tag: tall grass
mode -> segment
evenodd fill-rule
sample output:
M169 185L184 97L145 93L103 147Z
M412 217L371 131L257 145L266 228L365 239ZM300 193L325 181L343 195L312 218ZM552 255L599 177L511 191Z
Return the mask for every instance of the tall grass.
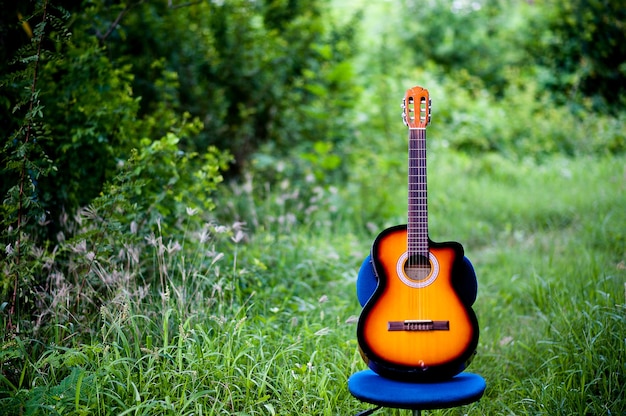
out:
M376 232L351 226L349 221L332 222L332 209L319 210L306 221L279 222L274 215L285 200L266 197L265 204L250 205L259 221L256 233L249 233L240 223L233 227L210 226L221 232L208 241L204 227L186 226L188 239L203 240L203 245L174 241L156 231L141 249L152 250L152 268L160 279L141 296L125 282L111 302L102 306L90 336L71 333L71 321L63 323L52 343L17 337L3 344L2 409L7 414L237 414L241 415L352 414L368 407L348 395L346 377L363 367L357 352L354 321L359 312L354 285L358 265L367 252ZM621 414L626 408L624 367L626 330L624 244L624 158L561 160L517 172L512 162L498 161L512 172L508 181L480 167L485 160L470 162L463 155L449 152L436 156L440 174L431 175L434 203L432 233L435 240L454 239L463 243L479 277L479 296L475 305L481 328L479 352L470 369L485 376L488 386L484 399L461 410L469 414ZM127 271L136 278L145 271L137 265ZM453 408L433 414L459 414ZM460 181L447 180L455 171ZM281 189L283 196L296 189Z
M476 307L482 326L482 353L477 360L477 366L492 383L481 406L484 412L491 414L620 414L625 410L624 372L626 331L624 245L626 221L624 189L624 158L598 160L581 158L574 161L555 158L550 164L530 169L520 169L522 174L512 176L515 180L503 182L493 175L477 180L470 193L485 195L474 204L469 204L468 214L480 227L481 233L461 224L460 231L466 230L469 252L476 263L481 285Z
M67 305L72 305L77 294L87 291L68 281L67 289L53 294L49 307L51 331L41 340L16 337L2 344L2 409L9 414L292 414L298 410L308 414L332 414L349 399L332 393L334 388L341 385L353 361L354 339L336 335L352 327L350 317L343 308L351 306L350 298L336 295L332 290L344 291L353 282L346 278L335 281L338 270L345 275L355 264L336 266L344 252L332 247L326 238L331 232L309 234L315 224L297 227L290 221L280 221L253 205L257 216L263 217L258 233L250 236L242 223L237 222L231 227L201 223L191 211L180 240L166 236L157 223L144 240L133 238L135 232L131 226L129 241L119 241L122 252L109 262L101 260L83 244L71 252L76 263L91 262L97 265L94 274L106 283L110 301L101 305L97 317L81 316L92 320L88 323L77 322ZM325 343L330 338L341 341L336 346ZM268 202L276 211L283 202ZM350 245L350 241L341 243L341 250ZM93 211L92 219L101 218ZM150 281L152 288L141 284Z

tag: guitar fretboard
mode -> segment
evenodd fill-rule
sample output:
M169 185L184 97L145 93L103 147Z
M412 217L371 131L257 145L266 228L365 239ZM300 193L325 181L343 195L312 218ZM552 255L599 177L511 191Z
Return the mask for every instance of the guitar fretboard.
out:
M409 155L408 178L408 223L407 227L408 237L408 251L409 257L417 254L428 258L428 221L427 198L427 173L426 150L426 135L425 128L414 128L409 130Z

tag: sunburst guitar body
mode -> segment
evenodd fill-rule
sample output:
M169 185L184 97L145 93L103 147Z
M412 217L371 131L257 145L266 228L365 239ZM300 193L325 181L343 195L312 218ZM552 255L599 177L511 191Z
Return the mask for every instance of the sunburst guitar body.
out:
M427 90L417 86L407 92L404 102L404 119L409 128L409 197L408 224L385 229L375 240L371 252L372 266L377 279L377 286L361 312L357 328L357 336L361 353L371 369L386 377L419 381L431 381L449 378L462 371L475 355L479 332L477 319L465 295L459 292L465 269L463 247L457 242L436 243L429 239L427 226L426 189L425 127L430 119L430 101Z

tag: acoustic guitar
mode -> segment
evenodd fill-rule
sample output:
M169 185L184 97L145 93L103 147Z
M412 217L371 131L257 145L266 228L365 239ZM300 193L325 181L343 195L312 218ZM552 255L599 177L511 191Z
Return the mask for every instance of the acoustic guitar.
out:
M377 280L376 288L363 307L357 327L357 336L361 353L370 368L385 377L418 381L431 381L449 378L464 370L475 353L478 341L479 331L477 319L471 307L474 297L460 292L466 285L464 281L468 276L463 247L457 242L436 243L429 239L428 226L426 152L426 127L430 121L430 100L428 90L415 86L406 92L403 102L403 120L409 129L408 170L408 223L383 230L374 241L370 255L372 268Z

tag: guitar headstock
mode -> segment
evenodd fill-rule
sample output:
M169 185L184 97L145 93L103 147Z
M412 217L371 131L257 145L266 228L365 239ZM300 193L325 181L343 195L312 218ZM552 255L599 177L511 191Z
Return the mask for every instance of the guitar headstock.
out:
M431 102L428 91L421 87L417 86L407 90L402 103L403 115L403 122L411 129L423 129L430 123L431 117L430 113L431 107Z

